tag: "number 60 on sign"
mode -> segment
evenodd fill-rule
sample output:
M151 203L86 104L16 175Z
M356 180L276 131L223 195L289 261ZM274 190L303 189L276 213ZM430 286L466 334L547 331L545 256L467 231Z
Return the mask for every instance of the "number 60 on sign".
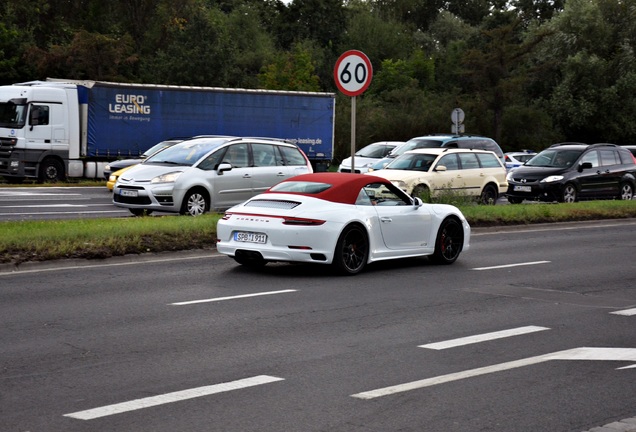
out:
M348 96L356 96L361 94L367 89L371 82L373 72L371 63L368 57L360 51L354 50L349 50L342 54L336 63L334 70L334 78L338 88L341 92Z

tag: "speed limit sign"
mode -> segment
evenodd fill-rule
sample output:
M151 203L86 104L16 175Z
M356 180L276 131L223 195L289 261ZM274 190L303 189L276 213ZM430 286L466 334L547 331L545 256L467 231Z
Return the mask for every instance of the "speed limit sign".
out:
M341 92L348 96L357 96L363 93L370 85L373 73L371 62L365 54L357 50L349 50L342 54L337 61L334 70L334 78L338 88Z

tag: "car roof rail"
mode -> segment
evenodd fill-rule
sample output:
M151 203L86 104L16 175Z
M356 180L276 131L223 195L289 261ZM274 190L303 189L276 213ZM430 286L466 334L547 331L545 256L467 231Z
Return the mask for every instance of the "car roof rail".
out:
M583 145L587 146L588 144L580 142L561 142L563 143L558 143L550 145L549 148L551 148L568 145Z
M614 147L618 147L618 145L611 143L596 143L591 145L590 144L589 148L601 147L603 146Z
M243 139L254 139L265 140L276 141L285 143L290 144L294 144L293 142L288 139L272 137L251 136L250 136L240 137Z

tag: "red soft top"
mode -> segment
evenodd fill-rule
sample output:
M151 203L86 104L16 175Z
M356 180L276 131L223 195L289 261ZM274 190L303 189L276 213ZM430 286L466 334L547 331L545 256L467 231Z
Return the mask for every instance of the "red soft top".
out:
M355 204L359 193L362 187L372 183L379 183L391 185L391 181L371 175L348 173L324 172L320 173L303 174L287 179L282 182L310 182L331 184L331 187L319 193L309 194L311 193L285 192L273 191L269 190L264 193L281 193L295 195L309 196L333 202L348 204Z

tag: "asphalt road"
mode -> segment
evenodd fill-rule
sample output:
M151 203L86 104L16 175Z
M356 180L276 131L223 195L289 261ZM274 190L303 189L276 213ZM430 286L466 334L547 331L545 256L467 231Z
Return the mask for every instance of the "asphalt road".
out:
M43 220L114 217L132 217L131 213L126 209L116 207L112 203L112 193L108 191L106 187L24 187L16 188L0 187L0 221ZM169 213L154 212L153 215L168 215ZM500 199L499 204L507 204L506 199Z
M126 257L99 261L71 261L0 269L0 423L6 431L145 431L336 432L403 431L581 431L636 415L636 277L632 267L636 243L635 222L608 222L556 225L511 231L476 230L469 250L452 266L433 266L424 258L381 263L354 277L337 277L321 266L275 264L258 271L245 270L230 259L207 252Z
M0 187L0 221L7 220L44 220L86 218L117 217L125 217L130 215L128 210L115 207L112 203L112 195L105 186L103 187L22 187L18 188L12 187Z

